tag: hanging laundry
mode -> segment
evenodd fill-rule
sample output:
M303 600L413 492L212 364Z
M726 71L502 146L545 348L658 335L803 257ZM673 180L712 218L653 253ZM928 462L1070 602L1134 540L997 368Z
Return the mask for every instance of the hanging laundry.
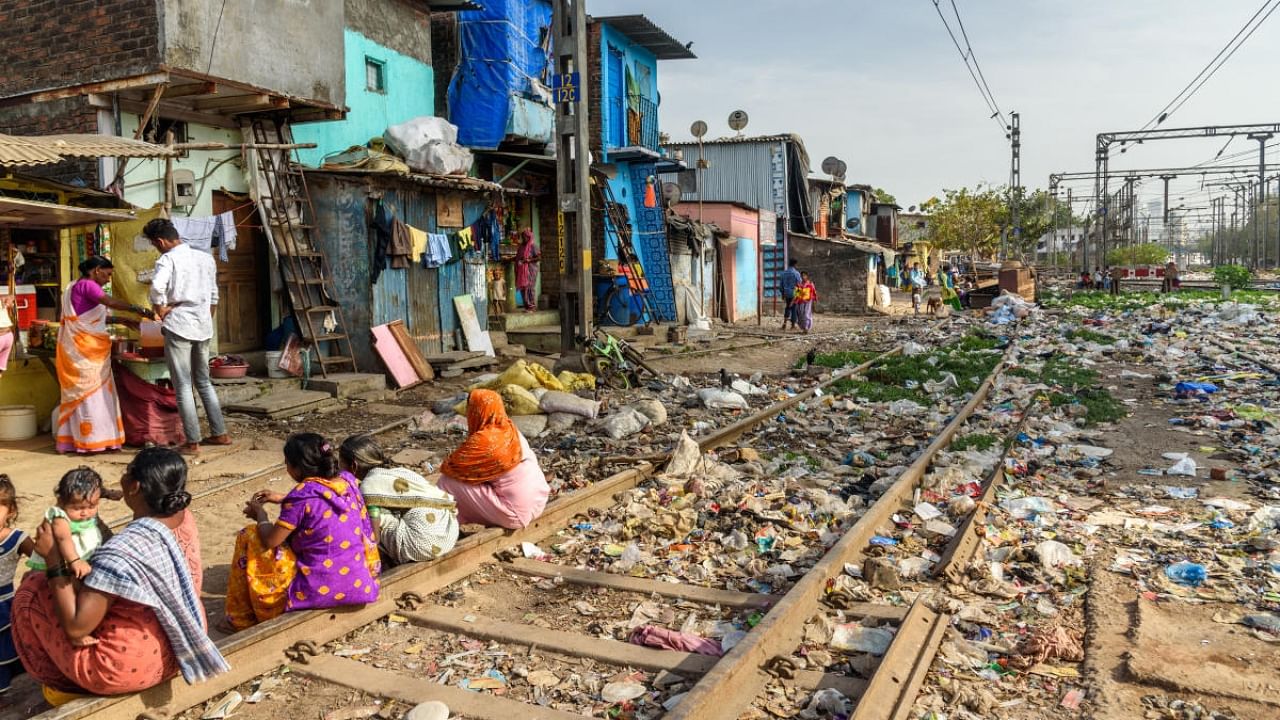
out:
M412 265L412 251L413 245L408 226L396 218L392 224L391 240L387 251L390 258L390 268L395 269L406 269Z
M395 217L390 208L380 200L376 207L372 227L374 234L374 257L370 272L370 284L376 284L381 272L386 268Z
M500 260L500 247L502 236L502 229L495 212L491 210L485 213L473 227L475 227L478 247L494 261Z
M219 248L219 259L224 262L228 261L227 251L236 248L236 232L233 214L229 211L217 215L202 217L173 218L172 222L185 243L195 248L212 254L214 247Z
M411 258L421 258L428 252L428 233L411 225L406 225L410 235L412 248L411 253Z
M463 251L468 251L474 246L473 229L471 226L458 232L459 245Z
M423 268L437 268L450 262L452 255L448 236L442 233L427 233L428 243L427 250L421 257Z

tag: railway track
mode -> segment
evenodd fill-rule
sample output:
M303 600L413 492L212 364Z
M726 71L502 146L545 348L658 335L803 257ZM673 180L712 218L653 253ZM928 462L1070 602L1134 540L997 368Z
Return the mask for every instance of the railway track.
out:
M766 593L743 587L711 587L595 571L513 557L510 548L551 539L590 542L582 520L617 521L619 496L661 495L652 489L660 474L655 462L642 462L583 489L557 497L533 525L518 531L490 529L462 539L453 551L438 561L400 566L383 574L382 599L371 605L332 611L289 614L219 642L233 672L193 687L176 678L139 695L79 700L39 715L44 720L82 718L165 718L174 716L287 664L295 674L407 704L441 699L458 715L481 718L570 718L581 714L446 685L379 667L325 650L325 645L364 628L386 625L405 643L423 632L471 638L565 658L588 659L608 666L664 673L683 680L669 682L667 718L737 718L757 700L760 690L781 682L805 694L828 687L858 701L854 718L904 718L949 622L919 601L908 607L861 602L831 591L831 580L868 557L869 541L913 500L932 464L987 401L1014 349L1010 347L968 400L882 494L826 549L812 540L793 560L803 571L782 578ZM457 587L480 572L525 586L540 583L561 592L566 604L613 593L660 598L726 621L751 616L753 627L722 657L651 648L594 636L601 633L570 632L483 616L449 605ZM819 611L899 627L878 671L867 679L808 665L795 655L807 619ZM709 452L761 433L784 413L821 414L810 404L841 379L861 372L901 351L898 347L860 366L835 373L830 380L756 412L698 441L698 452ZM966 538L980 521L966 523L951 541L937 574L966 561ZM787 517L754 518L786 526ZM714 550L724 537L702 537ZM999 462L987 482L988 491L998 478ZM646 546L644 553L658 553L662 548ZM230 482L208 492L224 491Z

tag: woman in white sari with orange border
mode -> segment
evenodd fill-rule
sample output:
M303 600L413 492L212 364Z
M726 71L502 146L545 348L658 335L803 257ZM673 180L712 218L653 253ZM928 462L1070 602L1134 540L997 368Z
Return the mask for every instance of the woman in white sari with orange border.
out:
M61 404L53 410L52 421L57 451L61 453L89 453L118 450L124 445L125 437L116 389L111 368L111 341L107 324L112 321L133 324L137 321L109 318L109 307L146 316L151 312L105 295L102 287L110 282L114 267L106 257L95 256L86 259L79 267L82 277L67 288L62 297L62 311L56 357L56 368L61 390Z

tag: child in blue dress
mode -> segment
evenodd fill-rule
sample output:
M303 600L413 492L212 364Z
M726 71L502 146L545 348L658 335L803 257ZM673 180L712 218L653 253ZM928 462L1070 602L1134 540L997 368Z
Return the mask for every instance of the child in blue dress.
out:
M14 578L21 556L29 556L33 551L34 541L22 531L11 526L17 520L18 510L15 488L7 474L0 474L0 693L7 691L14 676L23 672L12 640L10 614L14 589Z

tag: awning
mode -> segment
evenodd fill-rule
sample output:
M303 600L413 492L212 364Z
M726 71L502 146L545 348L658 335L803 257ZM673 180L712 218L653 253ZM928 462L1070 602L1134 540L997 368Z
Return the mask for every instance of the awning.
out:
M103 157L156 158L175 156L179 153L167 147L122 137L93 134L63 134L61 135L24 136L0 135L0 165L34 165L58 163L70 157L94 158Z
M0 226L7 226L15 224L52 228L56 228L105 222L125 222L135 220L135 215L131 211L87 208L0 196Z

